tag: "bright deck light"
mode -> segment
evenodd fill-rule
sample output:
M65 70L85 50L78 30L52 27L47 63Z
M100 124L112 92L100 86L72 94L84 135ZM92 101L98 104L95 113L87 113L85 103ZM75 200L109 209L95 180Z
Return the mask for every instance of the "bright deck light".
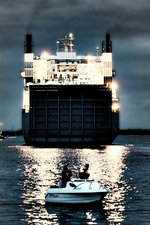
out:
M26 71L22 70L20 72L21 77L24 78L25 76L25 72Z
M87 55L87 59L88 61L92 61L93 60L93 56L91 55Z
M71 38L73 38L73 33L70 33L69 36Z
M41 55L41 58L44 59L49 59L50 55L51 54L47 51L43 51Z
M112 84L112 90L117 90L118 88L118 84L117 83L113 81Z
M114 102L112 105L112 111L115 112L119 112L119 103L118 102Z

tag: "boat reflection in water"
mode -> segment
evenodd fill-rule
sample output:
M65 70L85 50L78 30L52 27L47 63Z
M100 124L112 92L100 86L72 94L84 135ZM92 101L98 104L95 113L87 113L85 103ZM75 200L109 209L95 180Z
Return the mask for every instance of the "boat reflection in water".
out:
M21 185L22 189L21 200L22 198L22 208L25 212L25 220L26 224L51 224L73 224L97 224L111 222L121 222L124 220L125 200L126 196L131 189L126 181L125 172L128 169L125 163L125 160L129 152L127 147L111 145L113 146L106 146L106 148L102 150L94 149L59 149L37 148L23 146L17 147L20 155L20 161L18 169L22 175L22 179L18 185ZM61 177L61 171L65 163L69 164L74 176L85 163L89 163L90 167L90 173L93 178L101 183L103 187L108 188L110 191L103 200L102 205L94 207L87 207L55 206L45 206L44 195L48 187L57 183Z

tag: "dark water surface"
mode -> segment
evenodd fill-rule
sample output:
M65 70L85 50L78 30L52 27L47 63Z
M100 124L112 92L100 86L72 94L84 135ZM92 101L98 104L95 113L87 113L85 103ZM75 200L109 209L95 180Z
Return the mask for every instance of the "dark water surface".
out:
M94 149L77 149L37 148L24 145L23 137L7 138L0 142L0 225L11 225L34 224L40 225L59 224L77 225L78 224L103 224L148 225L150 224L150 136L119 136L115 141L113 145L106 146L104 150ZM96 180L101 182L104 187L108 188L110 192L104 199L101 205L95 207L91 206L79 206L75 207L67 206L45 206L44 198L44 194L49 186L57 184L60 178L62 168L65 163L69 164L74 176L85 163L90 163L90 175Z

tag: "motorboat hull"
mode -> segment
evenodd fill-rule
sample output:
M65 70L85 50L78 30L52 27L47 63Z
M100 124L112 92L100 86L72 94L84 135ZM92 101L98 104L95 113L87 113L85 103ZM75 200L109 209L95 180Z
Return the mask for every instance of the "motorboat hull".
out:
M104 197L108 192L108 190L102 187L99 182L95 182L92 180L85 180L87 181L72 179L72 181L67 182L67 186L64 188L59 187L57 188L49 188L46 193L45 196L45 202L48 203L67 204L88 204L97 202L102 200Z
M48 193L45 198L46 203L50 203L67 204L85 204L97 202L102 200L106 194L107 193L69 193L57 193L59 194Z

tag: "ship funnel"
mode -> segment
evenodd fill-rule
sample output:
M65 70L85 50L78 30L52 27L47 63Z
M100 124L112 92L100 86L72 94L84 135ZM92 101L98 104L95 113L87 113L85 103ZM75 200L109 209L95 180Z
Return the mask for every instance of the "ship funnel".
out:
M24 42L24 53L33 53L34 51L34 45L32 39L32 34L26 34L26 40Z
M110 35L108 32L106 35L106 40L104 41L102 41L102 54L103 52L107 53L112 52L112 41L110 39Z
M108 32L106 35L106 52L112 52L112 41L110 39L110 34Z

